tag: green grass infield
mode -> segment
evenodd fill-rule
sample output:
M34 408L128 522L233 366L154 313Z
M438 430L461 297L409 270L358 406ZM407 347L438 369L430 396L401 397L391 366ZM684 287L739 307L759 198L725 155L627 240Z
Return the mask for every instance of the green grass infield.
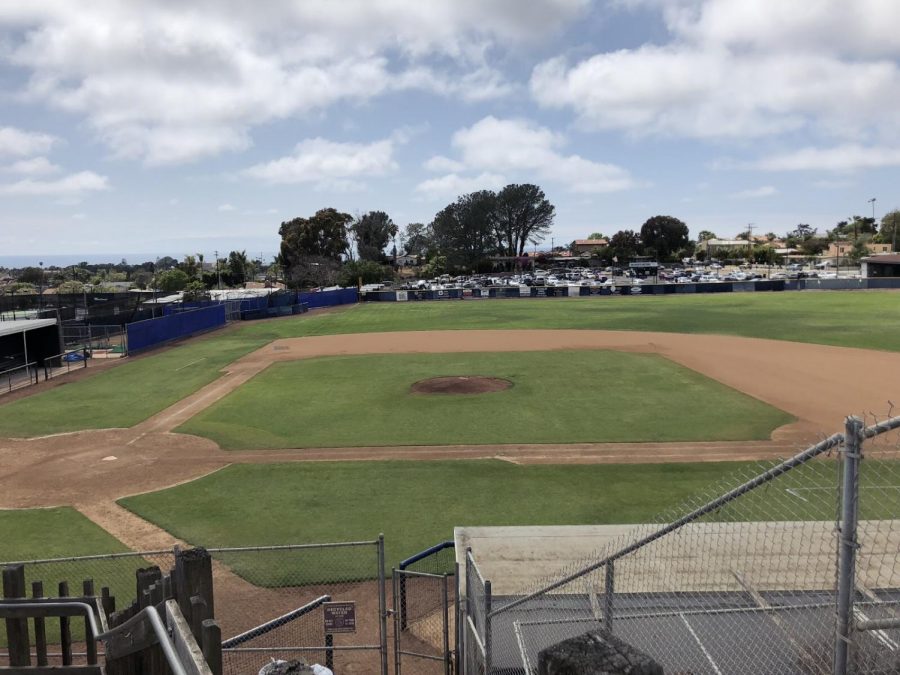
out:
M179 431L209 437L227 449L534 443L644 442L768 439L772 430L795 419L788 414L657 355L592 350L574 351L378 355L329 357L275 364L180 427ZM435 376L476 375L508 379L513 385L504 391L479 394L422 394L409 391L412 384Z

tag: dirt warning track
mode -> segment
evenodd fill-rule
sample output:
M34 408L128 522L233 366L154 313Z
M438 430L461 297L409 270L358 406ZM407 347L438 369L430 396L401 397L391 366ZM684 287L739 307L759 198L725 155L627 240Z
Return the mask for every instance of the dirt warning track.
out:
M702 461L766 459L791 455L805 444L837 430L846 414L886 413L900 383L900 354L729 336L578 330L502 330L498 331L443 331L337 335L277 340L229 365L216 381L130 429L95 430L35 439L0 439L0 507L14 508L68 504L87 506L188 481L232 463L263 463L297 461L354 461L384 459L453 459L495 458L516 463L604 463ZM665 443L341 448L274 451L224 452L209 440L171 432L178 426L276 362L335 355L562 350L594 350L599 349L658 354L795 415L797 422L777 430L768 442Z

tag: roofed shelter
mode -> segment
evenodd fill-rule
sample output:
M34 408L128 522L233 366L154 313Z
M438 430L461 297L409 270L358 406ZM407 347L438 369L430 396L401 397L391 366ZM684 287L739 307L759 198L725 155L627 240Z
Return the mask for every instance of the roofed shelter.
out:
M60 327L56 318L48 319L6 320L0 322L0 372L6 371L34 363L42 365L47 358L61 354L63 350Z
M900 277L900 254L888 254L866 257L861 260L861 276L864 278Z

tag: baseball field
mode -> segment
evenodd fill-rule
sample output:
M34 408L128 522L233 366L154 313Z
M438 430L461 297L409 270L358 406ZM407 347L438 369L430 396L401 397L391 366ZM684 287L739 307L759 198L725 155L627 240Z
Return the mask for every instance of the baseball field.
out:
M451 536L454 525L541 525L645 522L666 507L749 465L786 456L839 427L845 414L888 411L900 374L900 295L888 292L808 292L624 298L468 301L361 305L239 325L123 361L121 365L61 378L0 399L0 560L13 560L163 548L176 541L209 546L250 546L370 539L384 532L389 564Z

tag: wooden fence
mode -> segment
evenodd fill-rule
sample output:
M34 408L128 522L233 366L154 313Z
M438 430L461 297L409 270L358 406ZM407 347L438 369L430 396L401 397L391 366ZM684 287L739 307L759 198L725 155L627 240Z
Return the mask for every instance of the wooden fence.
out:
M31 598L26 597L25 565L8 565L3 571L3 597L0 601L0 617L6 624L8 666L0 666L0 673L15 675L70 675L222 675L221 631L214 617L211 558L204 549L176 550L174 569L164 576L157 566L137 570L136 575L136 600L117 612L115 600L105 586L96 596L93 580L84 580L81 596L70 596L67 582L59 583L57 597L45 597L42 581L31 582ZM74 664L71 619L79 616L84 618L84 636L75 639L84 642L84 664ZM53 646L58 649L61 666L49 665L47 624L58 620L59 639ZM104 646L102 655L98 653L98 643Z

